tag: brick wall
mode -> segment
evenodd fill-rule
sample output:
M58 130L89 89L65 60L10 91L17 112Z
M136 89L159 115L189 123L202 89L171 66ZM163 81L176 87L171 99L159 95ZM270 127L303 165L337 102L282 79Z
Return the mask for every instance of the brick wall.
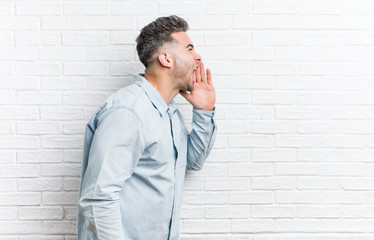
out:
M292 0L118 1L69 1L5 0L0 3L0 240L76 240L76 208L84 130L85 124L97 107L108 95L131 82L131 75L144 70L137 59L134 42L140 28L160 15L178 14L188 20L191 29L188 33L205 61L205 65L212 69L217 95L217 120L219 128L216 144L203 170L199 172L189 172L186 179L181 224L181 240L205 239L210 240L370 240L374 237L374 0ZM178 95L177 100L188 124L191 119L191 107Z

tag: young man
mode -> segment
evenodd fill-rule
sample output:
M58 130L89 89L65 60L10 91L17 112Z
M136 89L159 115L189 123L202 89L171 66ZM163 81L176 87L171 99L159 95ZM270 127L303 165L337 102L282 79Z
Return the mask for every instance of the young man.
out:
M108 98L88 123L86 130L78 213L78 239L139 240L153 240L178 239L180 207L185 170L200 170L214 143L216 134L216 125L214 121L215 90L212 84L210 69L205 70L200 56L196 51L186 32L189 26L183 19L176 16L161 17L144 27L137 39L137 49L140 61L146 66L145 75L135 75L133 84L121 89ZM182 117L173 99L179 92L193 107L192 132L187 132Z

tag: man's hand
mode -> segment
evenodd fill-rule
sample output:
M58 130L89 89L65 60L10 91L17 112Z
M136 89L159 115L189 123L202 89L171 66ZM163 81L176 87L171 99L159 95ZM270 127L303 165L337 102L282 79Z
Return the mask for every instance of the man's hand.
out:
M189 102L193 105L193 107L200 110L211 111L213 110L215 104L216 98L215 90L213 84L212 85L211 72L208 67L205 75L205 71L203 62L200 62L200 66L198 68L194 73L192 77L194 78L194 90L189 93L182 90L181 89L179 93Z

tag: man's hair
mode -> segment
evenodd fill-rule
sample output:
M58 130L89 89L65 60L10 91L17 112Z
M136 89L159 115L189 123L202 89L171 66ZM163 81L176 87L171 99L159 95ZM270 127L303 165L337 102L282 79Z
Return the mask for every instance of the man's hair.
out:
M152 57L157 50L164 44L173 42L175 40L171 37L171 33L184 31L187 31L189 27L187 22L182 18L175 15L172 15L167 17L159 17L154 21L142 28L140 33L136 40L137 44L136 48L139 58L143 65L147 68L153 61Z

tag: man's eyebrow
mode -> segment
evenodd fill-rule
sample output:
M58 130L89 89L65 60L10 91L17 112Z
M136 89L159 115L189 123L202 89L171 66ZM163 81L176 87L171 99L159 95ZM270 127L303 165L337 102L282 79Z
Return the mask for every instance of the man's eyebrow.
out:
M194 45L193 44L189 44L185 47L187 48L191 47L194 48Z

